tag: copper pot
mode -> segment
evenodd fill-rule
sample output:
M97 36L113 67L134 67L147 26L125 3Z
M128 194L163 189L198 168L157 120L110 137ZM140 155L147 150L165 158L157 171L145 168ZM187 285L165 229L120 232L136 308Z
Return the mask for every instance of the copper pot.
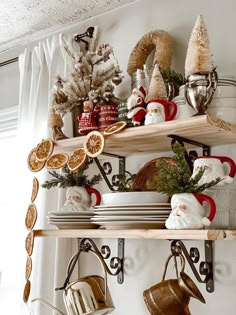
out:
M196 286L189 276L184 272L185 261L183 256L181 255L182 266L181 271L177 279L173 279L165 280L165 277L168 264L173 255L171 255L167 260L163 277L162 282L155 285L144 291L143 296L144 296L144 300L150 313L153 315L190 315L188 306L191 296L197 299L203 303L205 303L205 300L201 293ZM177 266L175 260L176 274L177 272Z

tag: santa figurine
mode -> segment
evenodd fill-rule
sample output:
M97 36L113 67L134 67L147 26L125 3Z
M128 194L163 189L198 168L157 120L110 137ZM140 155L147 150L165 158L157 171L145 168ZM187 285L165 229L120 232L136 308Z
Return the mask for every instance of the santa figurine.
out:
M163 105L158 102L154 101L149 102L146 109L147 111L147 113L145 117L144 125L147 125L159 123L165 121L165 116L164 109Z
M128 111L127 116L128 119L131 119L133 126L138 126L142 124L143 124L145 117L146 113L145 106L145 101L146 93L145 89L141 86L137 88L133 88L132 93L128 99L127 104Z
M98 130L98 124L96 120L96 116L98 115L97 111L94 111L93 108L94 106L92 101L90 100L86 100L88 101L84 101L83 106L83 113L78 116L74 119L75 122L79 122L78 128L78 132L82 135L86 135L90 132L94 130Z

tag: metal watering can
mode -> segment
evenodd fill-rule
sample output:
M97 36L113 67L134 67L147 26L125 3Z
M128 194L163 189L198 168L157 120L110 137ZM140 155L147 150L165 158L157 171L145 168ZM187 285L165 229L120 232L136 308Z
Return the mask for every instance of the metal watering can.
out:
M77 253L73 255L69 262L67 269L67 276L65 281L63 287L55 289L58 290L64 290L63 297L67 313L67 314L60 310L43 299L39 298L32 299L32 302L39 301L46 305L52 309L58 314L63 315L93 315L97 314L102 315L108 314L114 310L115 308L113 304L111 296L107 286L107 278L106 267L100 254L89 248L86 252L90 252L94 254L99 260L103 268L104 272L104 278L98 275L94 275L86 276L70 283L69 282L70 278L81 252L85 252L84 250L80 249Z

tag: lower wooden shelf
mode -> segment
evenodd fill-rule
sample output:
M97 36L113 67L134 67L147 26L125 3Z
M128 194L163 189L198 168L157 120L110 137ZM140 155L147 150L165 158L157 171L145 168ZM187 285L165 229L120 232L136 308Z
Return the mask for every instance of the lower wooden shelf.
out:
M119 238L132 239L149 239L172 240L176 239L185 240L236 240L236 230L160 230L156 229L144 230L138 229L114 230L80 229L61 230L55 229L46 229L44 230L33 230L35 237L48 237L71 238L102 238L115 239Z

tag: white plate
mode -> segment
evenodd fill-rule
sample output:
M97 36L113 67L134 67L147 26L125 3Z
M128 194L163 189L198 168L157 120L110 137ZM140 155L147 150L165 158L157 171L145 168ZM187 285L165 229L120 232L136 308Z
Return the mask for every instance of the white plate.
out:
M99 227L96 224L92 223L74 223L76 224L69 223L67 224L56 223L54 224L50 224L53 225L60 229L96 229Z
M110 210L95 210L94 213L96 215L117 215L160 215L165 214L169 215L171 211L171 209L167 210L132 210L114 210L116 211Z
M141 222L128 222L119 221L115 222L100 222L99 224L101 229L164 229L165 227L165 226L164 222L145 222L147 221Z
M172 208L170 207L118 207L104 208L100 207L102 208L97 208L93 210L95 211L99 211L97 210L102 211L138 211L143 210L141 211L154 210L169 210Z
M109 221L111 222L116 221L164 221L169 217L146 217L142 216L140 217L130 216L126 217L119 216L115 217L95 217L91 219L91 222Z
M82 216L89 216L93 214L93 211L75 212L76 211L72 212L65 212L59 211L57 212L51 212L47 213L50 215L61 216L79 216L77 217Z
M86 216L56 216L54 215L46 216L46 218L51 219L62 219L77 220L75 219L84 220L89 219L95 215L93 214L94 215Z
M89 219L78 219L74 220L66 219L48 219L48 223L49 222L57 223L55 222L62 223L60 222L65 223L66 221L66 223L70 222L74 223L78 222L76 223L91 223L91 220Z
M136 207L140 208L155 207L153 208L166 207L170 207L170 203L149 203L147 204L130 204L114 205L102 205L94 206L95 209L106 208L138 208Z

